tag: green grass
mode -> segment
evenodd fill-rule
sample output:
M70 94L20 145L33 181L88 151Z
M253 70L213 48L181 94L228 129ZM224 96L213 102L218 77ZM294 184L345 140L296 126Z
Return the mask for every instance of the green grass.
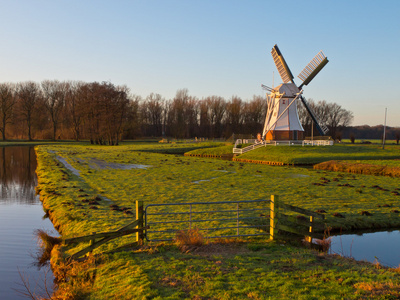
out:
M315 164L330 160L383 160L400 159L400 147L396 145L387 145L383 150L381 146L375 145L343 144L336 144L332 146L303 146L298 145L294 146L275 146L269 145L265 147L261 147L243 154L236 156L239 159L253 160L258 161L281 162L290 165ZM206 148L190 151L189 154L198 155L227 155L232 154L233 145L228 145L210 149Z
M336 144L333 146L307 146L303 147L299 146L272 146L262 147L252 151L243 154L237 157L239 158L257 160L275 161L282 162L286 164L314 164L329 160L349 160L347 159L366 160L397 159L400 158L400 148L397 146L388 146L384 149L378 146L372 145L350 145Z
M286 203L312 210L325 209L327 225L342 230L400 227L400 215L391 211L400 209L399 197L390 192L399 187L400 179L374 176L320 171L299 167L277 167L178 155L187 149L208 147L212 144L165 144L138 142L116 147L81 145L46 145L37 147L39 188L45 209L49 211L53 222L64 238L115 229L131 221L134 216L110 209L110 204L134 208L135 200L143 200L145 204L205 201L220 201L268 199L273 193ZM191 298L239 299L298 298L358 298L363 292L354 285L361 282L387 282L392 280L398 285L400 280L392 271L376 269L369 264L356 263L339 257L321 256L308 250L259 240L250 240L250 244L238 249L221 253L211 251L212 255L196 254L180 254L176 246L168 244L158 245L150 244L149 253L123 253L105 256L97 268L91 299L109 299L111 295L121 295L121 299L140 298L172 299ZM329 153L349 157L394 157L397 147L383 152L373 147L355 150L353 146L345 147L329 147L269 147L276 151L285 151L282 156L300 157L301 152L315 158L328 157ZM115 163L148 165L148 169L132 169L128 170L94 167L92 159ZM131 235L102 246L97 252L106 251L133 240ZM80 172L80 177L74 175L55 159L56 155L61 156ZM92 209L86 200L91 200L98 195L110 199L98 201L97 209ZM80 245L66 250L70 254L86 246ZM362 211L371 212L371 216L360 215ZM373 185L378 185L386 190L377 190ZM337 218L334 214L341 214L345 218Z
M347 259L329 256L290 246L283 246L273 243L267 243L257 251L253 251L246 245L229 245L229 254L200 253L182 254L172 249L165 248L155 253L121 253L109 256L105 262L99 266L93 292L89 299L129 299L133 296L137 299L299 299L357 299L364 295L368 297L372 293L355 288L356 283L376 281L388 283L392 282L396 283L398 289L398 274L391 272L386 269L378 269L366 263L360 263ZM106 277L110 274L114 274L118 270L118 276ZM396 296L399 291L393 290Z

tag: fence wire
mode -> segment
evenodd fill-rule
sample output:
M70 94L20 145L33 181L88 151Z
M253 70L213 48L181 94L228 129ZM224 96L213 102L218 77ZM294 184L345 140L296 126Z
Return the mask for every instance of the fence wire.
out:
M145 222L145 226L149 226L145 234L146 241L169 241L174 239L178 231L196 228L207 238L239 237L269 235L269 228L270 200L260 199L259 200L237 201L207 202L176 203L162 204L150 204L146 206L144 212Z

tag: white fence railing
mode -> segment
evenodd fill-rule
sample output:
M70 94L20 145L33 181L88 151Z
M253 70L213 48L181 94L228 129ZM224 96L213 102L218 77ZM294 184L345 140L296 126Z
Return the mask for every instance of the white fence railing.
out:
M242 154L251 151L260 147L269 145L274 146L296 146L294 145L303 146L332 146L334 142L331 140L314 140L292 141L287 140L273 141L269 140L263 141L259 141L255 139L251 139L245 140L238 139L235 143L233 150L233 154ZM238 145L243 144L248 144L251 143L255 143L252 145L250 145L244 148L237 148Z
M248 146L244 148L236 148L236 143L235 146L233 149L233 153L236 154L242 154L249 151L253 150L260 147L264 146L264 143L262 142L256 142L255 144Z
M308 145L315 146L313 145L320 146L332 146L334 142L333 140L303 140L302 142L302 146Z

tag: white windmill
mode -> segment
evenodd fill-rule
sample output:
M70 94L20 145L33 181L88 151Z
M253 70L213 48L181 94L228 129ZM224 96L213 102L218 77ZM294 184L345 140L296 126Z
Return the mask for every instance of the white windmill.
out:
M317 129L321 135L325 135L328 131L327 127L320 123L302 95L303 92L302 87L308 84L328 62L327 58L321 50L303 70L298 76L303 82L299 87L294 83L292 74L288 66L277 45L272 48L271 53L279 73L284 83L274 88L270 88L264 85L261 86L270 92L267 96L267 112L262 137L265 140L296 140L301 139L304 131L299 119L296 102L297 100L301 100L315 124Z

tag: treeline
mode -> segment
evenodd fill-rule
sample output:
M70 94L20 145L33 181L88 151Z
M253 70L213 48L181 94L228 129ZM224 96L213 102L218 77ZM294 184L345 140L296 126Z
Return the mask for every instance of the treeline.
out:
M342 137L347 139L366 140L373 139L382 140L383 137L384 127L383 125L372 126L366 125L360 126L355 126L343 128L341 129ZM400 127L393 127L387 126L385 130L386 139L395 140L398 144L400 140Z
M3 139L73 139L77 140L88 139L91 143L115 145L123 139L134 139L140 137L155 137L192 138L196 137L211 138L228 138L234 134L250 134L254 136L262 130L266 113L266 101L264 97L257 96L245 101L236 96L226 99L219 96L211 96L200 99L190 95L187 89L178 90L174 98L167 100L160 95L152 93L145 98L132 94L127 86L118 86L108 82L86 82L47 80L40 82L0 83L0 130ZM328 103L324 101L316 102L308 100L321 121L327 124L333 134L337 134L337 129L349 125L353 118L352 114L334 103ZM308 135L311 130L311 120L300 105L298 113Z
M328 135L335 139L341 139L342 135L342 130L347 127L351 124L354 118L353 113L350 111L345 109L336 103L329 103L324 100L316 102L312 99L307 100L308 105L313 111L320 123L326 125L329 129ZM312 131L311 129L313 125L312 119L302 103L298 101L298 106L299 118L302 124L305 131L305 136L310 136ZM314 126L313 135L319 135Z

